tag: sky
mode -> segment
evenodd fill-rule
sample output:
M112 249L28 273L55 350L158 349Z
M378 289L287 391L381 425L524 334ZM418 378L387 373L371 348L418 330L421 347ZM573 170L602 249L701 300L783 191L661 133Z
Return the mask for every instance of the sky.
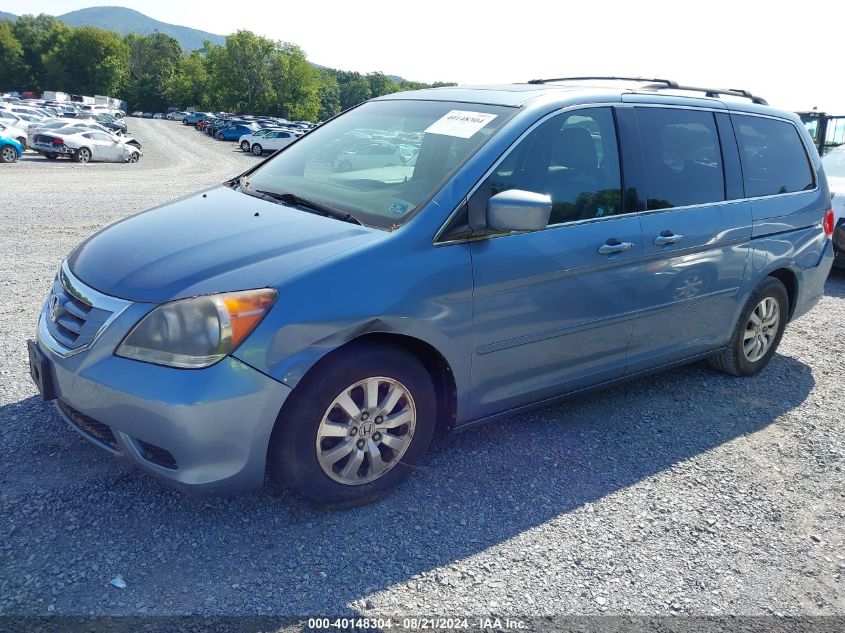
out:
M841 71L845 30L845 0L822 0L802 3L749 0L712 0L701 2L652 0L624 1L611 0L569 3L564 0L475 1L443 0L350 0L285 3L244 0L223 3L162 0L0 0L0 9L16 14L45 12L56 15L93 5L118 5L136 9L156 19L224 35L243 28L273 39L293 42L303 48L311 61L327 66L360 72L381 71L417 81L453 81L463 84L510 83L541 77L604 75L669 78L687 85L746 89L767 99L774 106L790 110L817 109L845 115L845 80Z

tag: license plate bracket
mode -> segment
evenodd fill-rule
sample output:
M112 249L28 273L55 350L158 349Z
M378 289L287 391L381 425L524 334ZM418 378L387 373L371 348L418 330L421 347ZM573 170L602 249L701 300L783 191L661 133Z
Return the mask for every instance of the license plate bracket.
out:
M37 387L43 399L47 401L56 399L53 383L52 369L50 361L39 348L36 342L28 339L27 343L29 359L29 366L30 374Z

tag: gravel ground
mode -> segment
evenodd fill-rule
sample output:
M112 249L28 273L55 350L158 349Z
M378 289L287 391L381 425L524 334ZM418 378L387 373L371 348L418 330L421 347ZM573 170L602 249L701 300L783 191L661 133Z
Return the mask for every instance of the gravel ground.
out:
M833 273L821 304L811 313L790 326L772 366L754 379L735 379L694 365L436 441L426 466L396 494L376 504L345 511L320 510L276 490L227 499L196 498L172 491L85 442L38 399L27 372L25 340L34 334L37 312L61 258L88 233L113 220L224 180L257 160L175 122L129 119L131 132L143 142L145 154L139 165L79 165L32 156L0 170L0 554L0 614L124 614L459 615L495 613L519 615L586 614L845 614L841 580L845 566L845 391L843 385L845 274ZM126 581L125 590L108 584L119 575Z

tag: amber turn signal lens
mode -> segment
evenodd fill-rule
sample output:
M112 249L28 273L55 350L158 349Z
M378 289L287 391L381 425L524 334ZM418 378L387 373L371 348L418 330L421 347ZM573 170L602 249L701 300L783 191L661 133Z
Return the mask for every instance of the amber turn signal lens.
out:
M246 292L248 293L232 293L221 296L225 309L229 316L231 327L232 347L236 346L251 332L264 316L266 312L273 304L276 298L276 291L268 289Z

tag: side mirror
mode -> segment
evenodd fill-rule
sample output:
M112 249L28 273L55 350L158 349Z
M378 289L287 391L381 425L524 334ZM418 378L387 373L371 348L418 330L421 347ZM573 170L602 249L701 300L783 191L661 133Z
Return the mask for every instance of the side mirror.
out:
M507 232L518 231L535 231L545 229L548 223L552 208L552 200L548 195L516 189L512 189L494 195L489 199L487 209L487 224L489 228L499 231Z

